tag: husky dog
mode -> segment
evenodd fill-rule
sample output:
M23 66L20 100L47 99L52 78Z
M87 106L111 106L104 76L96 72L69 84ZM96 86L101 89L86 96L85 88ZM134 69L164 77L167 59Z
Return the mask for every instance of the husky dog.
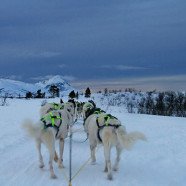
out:
M110 181L113 178L112 173L111 161L110 159L111 149L114 145L116 148L117 155L113 169L115 171L117 171L119 166L120 156L123 148L129 150L132 146L137 140L146 140L146 139L145 135L139 132L135 132L127 133L125 127L121 125L121 122L116 118L110 115L103 113L99 114L93 114L88 117L85 121L85 125L84 126L86 130L90 145L91 157L92 163L93 165L96 161L95 150L97 146L97 144L102 143L104 148L105 166L105 167L104 171L107 172L107 177Z
M64 108L64 103L45 103L45 104L41 106L40 111L40 115L41 117L46 114L50 112L51 111L56 110L60 110Z
M85 120L88 116L94 112L94 110L96 107L95 103L91 100L87 101L89 102L84 103L82 112L83 114L83 119Z
M76 101L76 117L78 118L82 118L83 106L83 104L85 103Z
M40 121L39 121L35 124L30 120L25 120L22 126L26 130L29 135L35 139L38 152L39 156L39 163L40 161L39 167L43 169L44 165L43 158L41 152L41 146L42 142L47 148L49 152L50 157L49 160L50 172L51 178L56 178L56 176L53 169L53 161L54 159L58 160L58 164L59 168L63 168L63 157L64 143L64 139L67 137L68 133L69 126L72 125L73 121L72 115L70 114L72 109L69 105L69 107L66 106L65 109L61 110L55 110L48 113L43 116ZM59 139L59 148L60 158L56 157L57 155L55 152L55 141Z
M46 103L45 105L41 106L40 111L40 115L41 117L50 112L50 111L57 110L64 110L62 109L68 110L68 108L71 115L72 115L74 120L76 119L75 112L75 102L72 100L68 100L68 102L64 103Z

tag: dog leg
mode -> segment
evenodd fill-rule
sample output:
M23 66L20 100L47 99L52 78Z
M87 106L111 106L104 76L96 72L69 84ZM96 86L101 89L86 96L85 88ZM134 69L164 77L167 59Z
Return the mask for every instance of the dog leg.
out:
M91 156L91 164L93 164L93 166L96 162L95 149L96 151L96 144L92 144L91 146L90 144Z
M107 177L110 181L111 180L113 179L111 166L110 155L110 150L111 150L109 146L110 145L104 145L104 154L105 158L106 166L108 170Z
M51 178L53 179L57 178L57 177L54 172L53 167L53 160L54 156L50 156L49 164L50 168Z
M63 163L63 158L64 144L64 140L62 137L59 141L59 145L60 157L58 160L58 167L60 168L64 168Z
M45 167L44 166L43 158L41 152L41 141L39 140L36 141L36 146L38 151L39 157L39 167L41 168Z
M117 171L119 167L120 156L122 151L122 149L120 145L116 145L116 156L117 154L115 162L113 169L115 171Z
M105 159L105 167L104 172L108 172L107 161Z
M49 163L51 178L53 179L57 178L57 177L54 172L53 167L53 162L55 154L55 138L52 133L46 133L45 136L45 143L49 151L50 158L49 159Z
M53 167L53 162L55 151L55 149L53 148L49 150L50 152L50 157L49 164L51 176L52 179L58 178L57 177L54 172Z
M59 159L58 156L57 152L55 150L54 161L57 162L58 162Z

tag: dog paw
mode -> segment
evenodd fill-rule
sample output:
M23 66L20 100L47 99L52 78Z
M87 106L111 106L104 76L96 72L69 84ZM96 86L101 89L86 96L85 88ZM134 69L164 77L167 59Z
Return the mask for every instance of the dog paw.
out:
M44 164L40 164L39 167L39 168L43 168L44 166Z
M51 177L51 179L56 179L58 177L54 174L52 174Z
M108 168L106 167L104 170L104 172L108 172Z
M118 171L118 169L119 168L115 167L114 166L113 171L117 172L115 171Z
M96 161L91 161L91 165L96 165Z
M59 159L57 153L55 151L54 161L57 162L58 162Z
M113 178L112 174L108 174L107 177L108 180L113 180Z
M61 169L64 168L63 164L59 164L58 167L59 168Z

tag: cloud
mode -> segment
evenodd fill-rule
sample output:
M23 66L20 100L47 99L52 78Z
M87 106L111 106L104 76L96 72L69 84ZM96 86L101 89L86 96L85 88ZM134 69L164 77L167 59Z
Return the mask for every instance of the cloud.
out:
M61 64L60 63L59 68L64 68L68 66L65 64Z
M39 76L30 78L31 80L38 81L42 81L52 78L53 76L57 76L55 75L48 75L44 76ZM77 79L78 78L76 78L73 76L65 75L60 77L65 80L71 82L69 81L73 81Z
M66 76L63 76L61 77L68 81L73 81L77 79L76 77L72 76L64 75Z
M35 49L31 47L14 46L8 45L2 45L4 46L0 46L0 55L6 57L24 58L47 58L56 57L61 55L61 52L49 50L43 50Z
M42 76L32 77L29 79L36 81L41 81L52 78L54 75L45 75L47 76Z
M43 57L47 58L54 57L61 55L61 53L59 52L47 51L42 52L41 53L34 55L37 57Z
M15 80L21 80L22 78L22 76L20 75L10 75L8 76L1 76L0 78L8 79Z
M122 71L133 70L145 70L150 68L144 67L134 66L120 65L102 65L101 68L108 69L113 69Z
M159 91L173 90L176 91L185 91L186 83L185 78L186 80L186 75L176 75L174 76L162 76L146 77L126 78L122 78L108 79L102 80L104 79L85 81L77 82L73 82L72 85L77 88L84 89L89 86L91 88L96 91L99 90L106 88L113 89L122 89L124 90L126 88L135 88L139 90L151 91L155 89Z

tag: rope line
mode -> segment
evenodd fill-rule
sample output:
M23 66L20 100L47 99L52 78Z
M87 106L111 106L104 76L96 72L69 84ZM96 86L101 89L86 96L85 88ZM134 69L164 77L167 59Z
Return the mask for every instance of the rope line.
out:
M89 162L91 160L91 156L87 159L88 160L84 162L86 163L82 164L82 165L72 177L71 181L72 180L83 170L83 169ZM96 153L98 151L99 147L99 145L96 150Z
M77 170L77 171L72 178L72 180L79 174L88 163L90 161L91 157Z
M71 162L72 154L72 141L75 141L72 137L74 133L81 132L85 131L84 130L83 127L81 127L77 129L73 130L73 125L71 125L70 128L70 133L67 138L70 138L69 145L70 147L69 152L70 157L69 166L70 164L69 171L69 178L67 175L65 171L63 170L62 172L66 181L68 182L69 186L72 186L72 182L80 173L85 167L89 162L91 160L91 156L83 163L73 176L72 175L72 160ZM96 150L96 152L97 152L100 146L98 146ZM81 143L85 142L88 138L87 136L87 138Z
M67 181L68 184L69 180L69 179L65 171L64 170L63 168L62 171L62 172L66 181Z

